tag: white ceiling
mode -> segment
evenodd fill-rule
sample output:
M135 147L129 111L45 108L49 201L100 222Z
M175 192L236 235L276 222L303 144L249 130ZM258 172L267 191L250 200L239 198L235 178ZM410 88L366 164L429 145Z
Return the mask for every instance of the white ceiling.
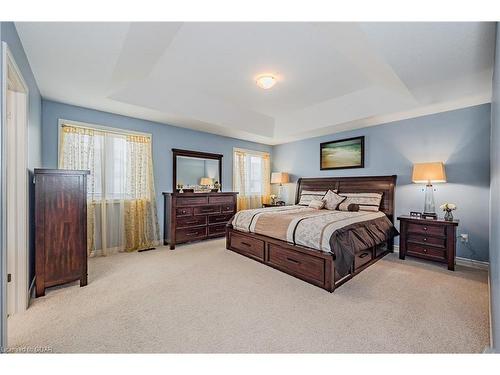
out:
M351 129L489 102L491 98L495 23L298 23L15 23L43 97L57 101L269 144L273 144ZM273 89L265 91L255 85L254 76L268 72L277 74L279 81Z

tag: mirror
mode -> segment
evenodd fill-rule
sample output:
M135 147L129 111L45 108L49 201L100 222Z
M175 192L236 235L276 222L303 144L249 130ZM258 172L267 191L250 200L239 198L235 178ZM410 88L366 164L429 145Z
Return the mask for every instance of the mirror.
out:
M209 191L217 188L216 183L221 184L222 158L222 154L215 154L186 150L173 149L173 191L179 190L178 185L182 185L183 191L187 192L204 190Z

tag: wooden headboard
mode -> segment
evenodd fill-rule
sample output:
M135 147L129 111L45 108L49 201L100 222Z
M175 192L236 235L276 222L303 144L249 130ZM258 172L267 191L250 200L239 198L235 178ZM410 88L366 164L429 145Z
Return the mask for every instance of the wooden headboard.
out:
M329 189L336 190L340 193L372 192L383 193L380 210L386 214L390 220L394 223L395 197L395 188L397 176L393 175L390 176L373 176L351 177L336 177L314 178L300 178L297 183L297 188L295 204L299 203L301 190L309 190L324 191Z

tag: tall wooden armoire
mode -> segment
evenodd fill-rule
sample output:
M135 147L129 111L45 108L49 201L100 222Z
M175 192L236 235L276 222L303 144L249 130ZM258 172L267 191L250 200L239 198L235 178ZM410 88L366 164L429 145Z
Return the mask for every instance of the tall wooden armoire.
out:
M37 297L45 295L45 288L70 282L80 279L80 286L87 286L87 177L89 171L80 170L34 169L35 193L35 254L36 292Z

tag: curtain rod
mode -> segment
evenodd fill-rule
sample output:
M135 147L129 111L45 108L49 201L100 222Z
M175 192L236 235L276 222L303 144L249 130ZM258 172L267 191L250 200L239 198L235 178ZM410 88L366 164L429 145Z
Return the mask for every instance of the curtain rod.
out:
M152 135L148 133L144 133L135 131L109 127L98 125L84 123L75 121L60 119L59 122L60 126L62 127L66 126L71 127L81 128L90 130L94 130L120 135L144 136L152 139Z

